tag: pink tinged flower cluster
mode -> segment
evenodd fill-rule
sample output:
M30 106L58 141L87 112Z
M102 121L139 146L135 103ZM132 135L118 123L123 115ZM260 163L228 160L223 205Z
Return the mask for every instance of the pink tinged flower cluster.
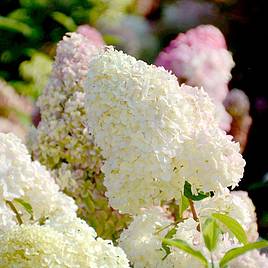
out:
M77 205L79 206L78 215L89 223L96 225L98 234L107 237L117 236L119 230L125 225L128 218L121 215L116 211L110 208L108 201L104 195L105 189L103 182L103 176L100 170L103 160L99 149L95 144L91 134L87 131L85 105L85 94L83 88L83 84L91 65L90 62L92 58L98 51L99 47L103 45L103 41L95 31L87 26L82 26L78 28L79 33L68 33L58 45L57 52L53 69L48 85L41 96L38 101L40 107L42 119L38 126L37 130L33 129L29 138L28 145L31 149L35 158L52 170L54 176L61 189L65 191L76 200ZM89 202L90 206L84 205ZM96 214L91 212L96 210Z
M198 86L204 88L218 108L217 111L221 127L225 130L229 130L230 128L231 118L225 110L222 104L228 93L228 83L231 78L231 69L233 68L234 64L231 53L227 49L224 37L220 30L211 25L202 25L188 31L189 32L179 34L178 37L171 41L170 45L161 52L155 62L157 66L162 66L166 69L172 71L177 76L180 81L183 81L192 86Z
M63 111L64 104L68 100L69 96L77 92L83 92L82 84L87 74L90 61L93 55L97 53L98 49L103 46L103 41L99 35L99 33L90 28L84 26L78 29L79 33L69 33L64 36L62 41L58 42L56 57L53 65L53 69L48 83L42 95L38 100L38 104L42 115L42 120L46 120L50 121L52 117L58 119Z
M92 56L97 53L98 49L103 45L97 33L87 27L84 27L78 31L84 32L84 35L77 33L71 33L66 35L58 45L57 52L52 73L47 86L38 100L38 104L40 108L42 120L33 136L33 143L29 145L33 151L34 157L51 168L58 166L62 159L78 167L84 166L89 167L100 165L93 158L91 152L98 155L92 140L85 127L84 94L82 85L86 77ZM89 39L89 31L91 31L91 39ZM86 30L88 36L84 37Z

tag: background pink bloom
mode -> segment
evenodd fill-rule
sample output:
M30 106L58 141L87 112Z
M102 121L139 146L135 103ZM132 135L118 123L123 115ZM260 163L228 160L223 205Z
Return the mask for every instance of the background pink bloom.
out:
M194 48L200 46L200 47L204 47L204 49L211 48L218 49L222 48L226 49L227 48L224 36L223 35L220 30L212 25L201 25L197 27L189 30L187 33L183 33L179 34L177 38L172 41L169 47L172 47L172 45L175 47L181 43L183 43L188 46Z
M223 108L222 104L228 93L228 83L231 78L231 69L233 68L234 64L231 53L226 48L225 38L219 29L211 25L202 25L183 33L179 34L178 37L171 41L170 45L160 53L155 62L156 65L161 66L175 74L180 82L184 82L189 85L194 86L203 87L215 104L220 118L222 128L227 131L230 129L231 118Z

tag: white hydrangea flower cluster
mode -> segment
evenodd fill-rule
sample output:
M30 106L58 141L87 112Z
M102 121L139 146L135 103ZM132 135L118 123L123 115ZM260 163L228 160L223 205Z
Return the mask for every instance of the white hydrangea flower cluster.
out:
M77 169L85 169L87 168L92 170L92 172L99 171L102 160L98 148L93 143L91 136L86 130L84 120L85 120L84 103L84 93L76 92L64 103L65 108L59 118L53 117L52 115L51 120L43 119L43 113L41 109L42 119L32 139L34 143L31 147L35 158L39 160L50 168L53 169L57 168L65 161ZM44 114L48 113L50 111L46 111Z
M76 212L77 207L72 199L60 191L58 186L45 168L36 161L32 162L26 148L14 134L4 134L0 133L0 252L0 267L97 267L123 267L129 267L127 258L121 249L113 246L112 242L97 238L96 232L83 221L76 217ZM27 216L28 210L32 210L32 217ZM22 203L22 207L18 206Z
M103 161L99 148L94 145L93 139L86 127L85 96L83 89L83 84L90 66L90 62L93 56L104 43L100 35L96 30L85 28L85 36L78 33L69 33L59 42L51 76L47 86L38 100L42 119L39 124L37 129L32 130L28 143L34 158L38 160L50 169L61 189L76 200L77 205L79 206L78 215L84 219L91 225L95 226L98 234L110 238L117 235L118 230L126 225L127 217L124 217L117 212L109 207L107 199L104 194L105 188L103 185L103 175L100 170Z
M234 218L236 218L238 214L239 215L237 219L239 223L240 223L247 233L248 239L251 243L257 240L259 236L258 230L257 217L255 210L255 207L252 201L249 197L247 192L243 191L234 191L230 193L233 198L233 203L235 207L236 208L232 211L230 215Z
M141 268L145 267L152 268L159 268L163 267L167 268L180 267L189 267L198 268L200 263L187 254L181 251L174 250L165 258L166 253L162 247L162 243L161 239L165 236L170 229L165 227L171 226L174 222L169 214L161 207L152 207L149 209L143 210L142 214L135 216L133 221L126 230L122 231L119 241L119 246L124 249L130 261L134 266L136 268ZM186 224L183 222L178 225L179 231L176 232L176 238L188 241L193 241L198 233L194 233L198 224L192 219L187 219Z
M147 210L143 211L143 214L136 216L133 221L129 226L129 227L122 232L119 241L119 246L123 248L135 268L152 267L158 268L163 267L172 267L172 263L169 263L169 258L162 262L161 260L164 258L165 254L164 250L162 248L161 236L156 234L160 229L172 223L172 220L167 218L164 210L160 207L154 207ZM159 233L164 237L168 231L168 228Z
M112 48L108 48L94 57L90 64L91 68L85 83L86 101L86 106L90 131L94 134L96 143L102 150L102 154L106 160L102 169L105 174L105 179L104 183L107 188L107 195L112 206L122 211L134 214L138 212L140 207L149 207L153 205L159 205L160 200L178 199L186 179L192 186L192 190L217 191L221 187L236 186L242 176L245 163L239 152L239 145L232 142L231 137L226 135L217 125L214 108L207 94L202 90L183 85L179 86L176 78L162 68L147 64Z
M204 267L200 262L191 255L174 247L171 247L171 252L164 260L165 252L163 251L161 239L164 238L168 231L175 226L170 223L174 223L164 211L160 211L159 208L151 208L151 209L143 211L143 214L136 216L128 228L121 234L119 244L126 253L129 259L134 266L139 268L146 267L150 268L163 267L167 268L171 267L190 268L199 268ZM191 247L197 250L200 250L207 259L210 259L210 253L205 247L202 235L198 229L198 222L191 218L189 218L177 224L176 231L173 238L186 241ZM230 262L230 268L245 268L252 267L250 268L268 267L268 257L256 251L251 251L241 256L236 260ZM213 257L216 264L218 262L228 250L241 245L237 241L236 239L232 238L227 233L219 236L219 243L216 249L213 253Z
M101 267L105 268L116 267L124 268L129 267L127 258L123 250L118 247L114 247L110 241L106 241L96 237L96 232L82 220L76 219L66 225L49 223L44 225L25 225L17 226L6 232L0 234L0 267L62 267L70 268L79 267Z
M265 254L261 254L258 250L252 250L236 258L228 263L228 267L231 268L259 268L261 267L268 268L268 258ZM217 247L213 253L214 261L219 264L220 259L223 257L226 252L234 248L241 247L242 245L235 238L231 238L228 233L224 233L226 234L220 235L219 240ZM207 251L203 251L204 255L209 259L209 252Z
M10 228L17 223L15 214L9 206L7 202L15 202L19 199L31 204L33 212L33 220L38 220L42 218L48 218L55 217L58 215L69 217L75 217L77 208L72 199L59 191L59 187L46 169L36 161L32 162L29 154L26 148L16 136L12 134L6 134L0 133L0 216L0 231ZM23 219L25 223L33 221L25 212ZM19 209L23 211L24 207L18 205Z
M251 199L248 197L248 193L243 191L234 191L230 192L227 188L222 191L224 192L216 194L214 197L204 199L201 201L196 203L196 208L199 214L199 218L204 218L210 216L214 213L222 213L226 214L235 219L240 223L246 232L248 236L248 240L252 242L256 241L259 235L257 229L257 219L254 206Z
M230 262L229 268L268 268L268 258L265 254L261 254L258 250L254 250L237 258Z
M157 207L154 207L147 210L144 210L142 214L135 217L133 221L127 229L123 231L120 237L119 245L126 253L130 261L135 267L140 268L146 267L151 268L165 267L166 268L180 267L185 268L199 268L201 264L190 255L184 252L174 248L171 248L171 253L165 258L166 253L162 247L162 243L161 239L165 237L170 228L166 228L174 222L166 212ZM200 243L200 232L196 231L197 226L197 222L190 218L185 221L178 224L174 238L185 240L190 244L194 244L196 245Z

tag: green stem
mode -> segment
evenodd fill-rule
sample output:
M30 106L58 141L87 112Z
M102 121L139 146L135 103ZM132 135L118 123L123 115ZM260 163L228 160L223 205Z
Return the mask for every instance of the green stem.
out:
M173 225L175 226L176 225L179 223L184 221L185 220L187 219L185 218L181 219L180 219L163 227L157 230L154 234L156 235L160 233L164 230L168 228Z
M19 213L16 208L11 201L6 200L7 205L9 205L9 206L14 213L15 213L17 221L18 221L19 225L23 224L22 218L21 217Z

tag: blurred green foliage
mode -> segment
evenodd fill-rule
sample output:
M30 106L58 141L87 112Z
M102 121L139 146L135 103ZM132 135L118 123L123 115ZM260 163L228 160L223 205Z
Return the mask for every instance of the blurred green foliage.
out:
M52 59L45 54L40 52L34 51L31 56L30 60L26 60L19 64L19 73L23 81L16 81L10 82L17 90L20 94L24 95L31 96L35 99L39 96L42 90L45 86L50 73L52 68Z

